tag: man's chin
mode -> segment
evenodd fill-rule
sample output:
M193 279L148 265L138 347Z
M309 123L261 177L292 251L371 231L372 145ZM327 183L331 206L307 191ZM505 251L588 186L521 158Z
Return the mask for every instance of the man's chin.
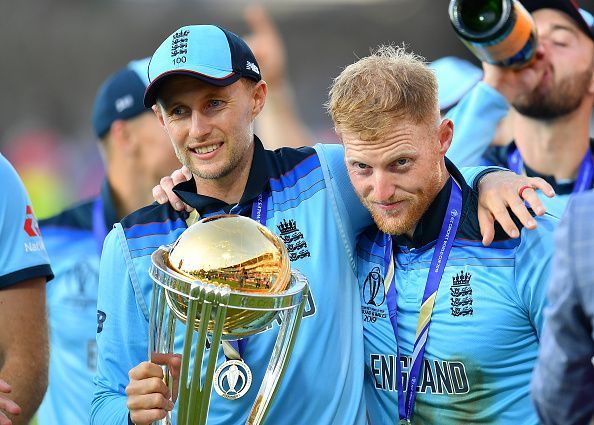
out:
M195 177L205 180L215 180L223 178L230 174L233 168L229 167L224 167L210 166L198 166L191 164L185 164Z
M407 217L397 217L391 216L384 214L380 214L376 212L372 212L372 216L374 221L376 225L382 232L393 235L399 235L407 233L412 227L408 223Z

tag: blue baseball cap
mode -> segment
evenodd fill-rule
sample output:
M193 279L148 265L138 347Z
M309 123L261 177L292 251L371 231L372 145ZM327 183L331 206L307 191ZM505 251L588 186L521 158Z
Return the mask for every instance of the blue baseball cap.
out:
M447 56L438 59L429 64L429 68L433 70L438 82L438 95L439 107L442 114L446 112L458 103L467 92L469 91L482 79L483 73L482 69L463 59L451 56Z
M148 83L147 70L150 58L130 62L126 67L113 74L102 84L97 93L93 109L92 120L93 126L95 133L98 138L103 138L109 131L113 122L117 120L128 120L141 114L148 111L143 104L144 93Z
M156 103L157 94L160 86L166 78L175 75L185 75L197 78L207 83L217 86L227 86L244 77L257 81L261 80L259 67L253 53L244 41L232 32L213 25L193 25L180 28L168 37L157 49L151 59L148 69L149 84L144 94L144 105L148 108Z

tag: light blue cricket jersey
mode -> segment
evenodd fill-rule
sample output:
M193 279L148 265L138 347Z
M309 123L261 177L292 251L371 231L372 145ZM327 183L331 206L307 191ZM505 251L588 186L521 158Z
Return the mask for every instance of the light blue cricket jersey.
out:
M363 342L361 316L352 313L361 310L355 271L355 238L372 220L354 193L344 166L342 145L318 145L314 148L282 149L273 152L264 150L259 140L255 137L255 153L246 188L239 204L235 206L197 194L193 181L177 186L177 193L204 216L224 212L237 212L250 216L252 202L264 190L272 192L268 204L266 226L290 243L291 264L309 279L311 295L288 368L267 419L267 424L362 424L366 423L363 393ZM140 210L123 220L107 237L101 261L98 309L102 321L98 329L98 371L95 379L96 389L91 411L91 424L128 424L125 389L129 381L127 372L148 357L148 322L152 284L147 273L152 252L161 245L174 242L185 229L187 214L175 212L170 206L153 206ZM244 424L254 401L276 338L276 325L274 330L249 338L243 357L254 373L252 387L242 399L231 401L221 398L213 390L208 424ZM478 168L466 170L472 178L481 175L486 170ZM225 359L220 349L219 364ZM181 352L181 342L175 350Z
M537 218L538 228L532 231L522 230L520 239L507 239L500 228L496 234L496 241L489 247L482 246L477 217L477 195L463 183L463 207L458 231L438 290L429 330L423 365L419 377L415 407L412 419L413 424L439 425L470 424L532 425L539 423L530 398L530 376L536 361L552 250L552 233L557 220L548 216ZM386 273L384 261L384 235L372 226L361 238L358 245L358 270L365 344L365 390L370 420L373 425L398 424L397 358L395 338L384 293L384 277ZM407 384L417 323L428 271L449 198L451 180L423 216L411 241L401 237L394 237L399 348L405 389ZM459 183L464 182L455 167L448 165L450 172Z
M479 82L474 88L467 93L457 106L450 110L447 115L454 123L454 136L447 156L458 166L462 167L482 165L492 165L509 168L508 157L510 150L516 149L513 142L507 146L490 146L496 132L497 125L508 113L510 106L505 97L484 82ZM572 195L573 182L556 182L552 176L541 175L525 166L527 176L533 177L541 177L555 188L556 196L553 198L549 198L541 194L540 198L548 213L558 218L562 216L568 202ZM594 152L594 140L591 140L591 148Z
M309 280L311 294L289 365L267 419L267 424L364 424L366 420L363 393L363 344L361 316L352 313L361 310L354 266L354 235L370 224L370 218L353 193L344 168L342 147L336 146L266 151L256 138L254 158L246 189L238 206L230 206L215 199L197 195L193 181L178 186L178 193L203 216L223 212L238 212L249 216L253 200L264 190L270 190L266 226L275 233L291 237L293 246L289 251L292 267L301 271ZM170 206L153 206L138 211L117 224L106 240L101 262L98 309L104 319L97 335L98 349L98 370L91 416L91 424L128 424L125 389L129 370L147 358L149 313L152 282L148 275L151 254L159 245L173 243L185 229L187 214L175 212ZM249 337L243 358L253 371L252 387L243 398L231 401L224 399L213 390L208 424L244 424L257 393L279 329L275 323L273 330ZM221 349L218 363L225 360Z
M100 252L105 235L117 219L109 185L105 181L99 196L68 209L55 216L40 222L48 252L57 278L46 288L50 344L49 386L37 414L39 425L88 425L90 412L94 388L93 380L96 370L97 293L98 289Z
M12 165L0 153L0 179L4 187L0 192L0 290L27 280L41 277L45 277L49 280L53 278L52 272L36 218L32 208L31 203L21 180Z

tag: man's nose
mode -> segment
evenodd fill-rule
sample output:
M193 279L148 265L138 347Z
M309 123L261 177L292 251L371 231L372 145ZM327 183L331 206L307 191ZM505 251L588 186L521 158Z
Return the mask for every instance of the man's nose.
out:
M394 186L388 173L381 171L377 172L376 170L375 175L373 190L374 198L376 202L385 202L389 201L392 197L394 193Z
M189 131L189 137L196 139L200 139L209 134L212 128L207 118L202 115L199 111L193 111L192 116L191 123L191 127Z
M546 58L547 56L547 52L549 48L550 40L549 40L545 37L539 37L536 48L535 55L535 60L542 60Z

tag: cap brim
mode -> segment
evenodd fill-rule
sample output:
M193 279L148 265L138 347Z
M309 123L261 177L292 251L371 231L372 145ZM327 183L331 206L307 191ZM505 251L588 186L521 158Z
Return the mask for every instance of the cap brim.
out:
M189 70L178 69L176 70L172 70L161 74L152 80L145 90L143 102L146 108L151 108L156 103L158 91L160 87L169 77L176 76L188 76L193 77L212 85L222 87L232 84L238 80L241 76L239 73L232 72L220 77L218 76L212 76Z
M594 33L582 16L578 7L575 7L571 0L521 0L522 5L531 13L537 10L544 9L553 9L561 11L568 15L588 37L594 41Z

